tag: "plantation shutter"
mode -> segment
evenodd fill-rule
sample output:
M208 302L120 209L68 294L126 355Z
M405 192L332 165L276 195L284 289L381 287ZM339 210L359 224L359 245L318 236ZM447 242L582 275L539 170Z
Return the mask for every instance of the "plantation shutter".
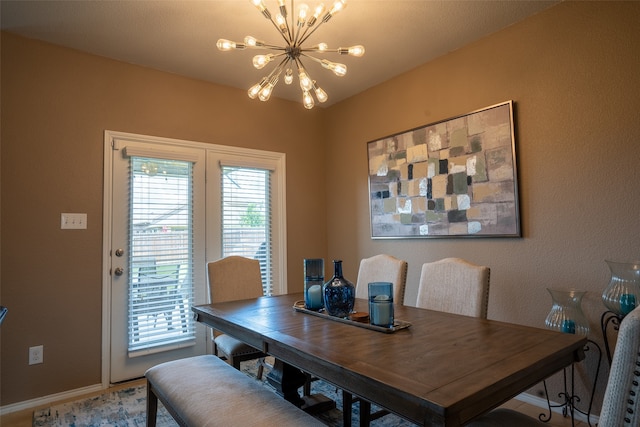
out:
M195 325L189 310L194 300L193 271L193 161L185 160L133 156L134 152L129 149L130 167L129 231L130 235L129 268L128 349L131 357L153 351L148 349L184 346L185 342L195 340Z
M273 284L272 242L271 187L271 170L265 169L221 164L222 226L222 256L238 255L259 260L261 268L264 295L271 295Z

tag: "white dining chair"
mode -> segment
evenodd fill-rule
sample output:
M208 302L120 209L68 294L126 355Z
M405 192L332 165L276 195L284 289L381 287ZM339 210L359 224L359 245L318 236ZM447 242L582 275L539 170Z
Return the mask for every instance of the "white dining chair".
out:
M368 284L374 282L389 282L393 284L394 296L394 304L403 305L405 292L408 263L390 255L384 254L379 254L361 260L356 285L356 298L368 299ZM360 426L368 426L370 421L380 418L389 412L385 410L381 410L371 413L371 403L365 400L355 397L348 392L342 391L343 403L343 426L351 426L352 410L352 406L354 402L360 402Z
M416 303L416 307L486 319L487 317L490 279L490 267L476 265L459 258L446 258L438 261L423 264L421 272Z
M209 290L212 303L232 301L246 299L256 298L264 296L261 275L260 264L258 260L237 256L230 256L208 263ZM240 363L249 360L259 359L257 378L261 379L264 367L264 359L266 355L261 351L242 342L227 334L223 334L212 331L215 354L225 359L236 369L240 369Z
M620 325L618 339L615 349L598 424L599 427L635 427L640 426L640 307L636 307L632 312L625 316ZM465 426L468 427L508 427L517 426L521 427L548 426L548 424L511 409L499 408L484 415Z

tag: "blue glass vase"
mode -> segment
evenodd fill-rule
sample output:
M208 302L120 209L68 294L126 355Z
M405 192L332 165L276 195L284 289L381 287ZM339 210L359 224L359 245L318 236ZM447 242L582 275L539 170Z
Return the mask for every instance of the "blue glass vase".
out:
M355 285L343 277L341 260L334 260L334 274L332 278L323 285L324 308L329 315L344 318L348 317L353 310L355 299Z

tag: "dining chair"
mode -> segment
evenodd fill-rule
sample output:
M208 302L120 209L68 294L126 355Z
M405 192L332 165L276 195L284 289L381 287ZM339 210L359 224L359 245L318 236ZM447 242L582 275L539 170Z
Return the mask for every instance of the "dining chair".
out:
M490 278L490 268L473 264L460 258L446 258L438 261L423 264L420 277L416 303L416 307L486 319L487 318Z
M356 298L368 299L368 284L374 282L389 282L393 284L394 294L394 304L403 305L405 292L408 263L390 255L384 254L379 254L371 257L362 259L360 263L356 284ZM343 390L342 392L343 404L343 422L344 426L351 426L352 408L354 402L360 402L360 426L368 426L370 421L377 419L389 413L385 410L379 410L375 412L371 413L371 402L355 397L351 394Z
M603 401L598 423L598 427L611 427L640 426L640 307L636 307L631 313L626 315L620 324L618 338ZM547 424L511 409L499 408L488 413L469 423L465 427L495 427L520 426L524 427L549 426Z
M230 256L208 263L209 290L212 303L258 298L264 295L261 276L260 264L258 260L239 256ZM225 359L236 369L240 369L240 363L244 361L259 359L257 379L261 379L264 367L265 353L227 334L218 333L212 330L212 336L215 354Z
M368 299L368 283L377 282L388 282L393 283L394 295L394 303L402 305L404 300L407 272L408 266L407 262L386 254L379 254L371 257L362 259L360 263L356 284L356 298Z

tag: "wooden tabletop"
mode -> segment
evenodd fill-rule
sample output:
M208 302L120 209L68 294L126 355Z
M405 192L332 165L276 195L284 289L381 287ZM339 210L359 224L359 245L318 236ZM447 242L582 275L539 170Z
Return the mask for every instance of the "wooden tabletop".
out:
M294 310L294 302L304 299L302 294L292 294L258 299L194 306L199 321L244 341L283 361L389 410L417 424L432 426L458 426L499 405L584 356L583 349L587 342L585 337L536 328L404 306L395 307L395 319L411 322L411 327L392 333L379 332L311 315ZM356 311L367 311L367 300L356 300Z

